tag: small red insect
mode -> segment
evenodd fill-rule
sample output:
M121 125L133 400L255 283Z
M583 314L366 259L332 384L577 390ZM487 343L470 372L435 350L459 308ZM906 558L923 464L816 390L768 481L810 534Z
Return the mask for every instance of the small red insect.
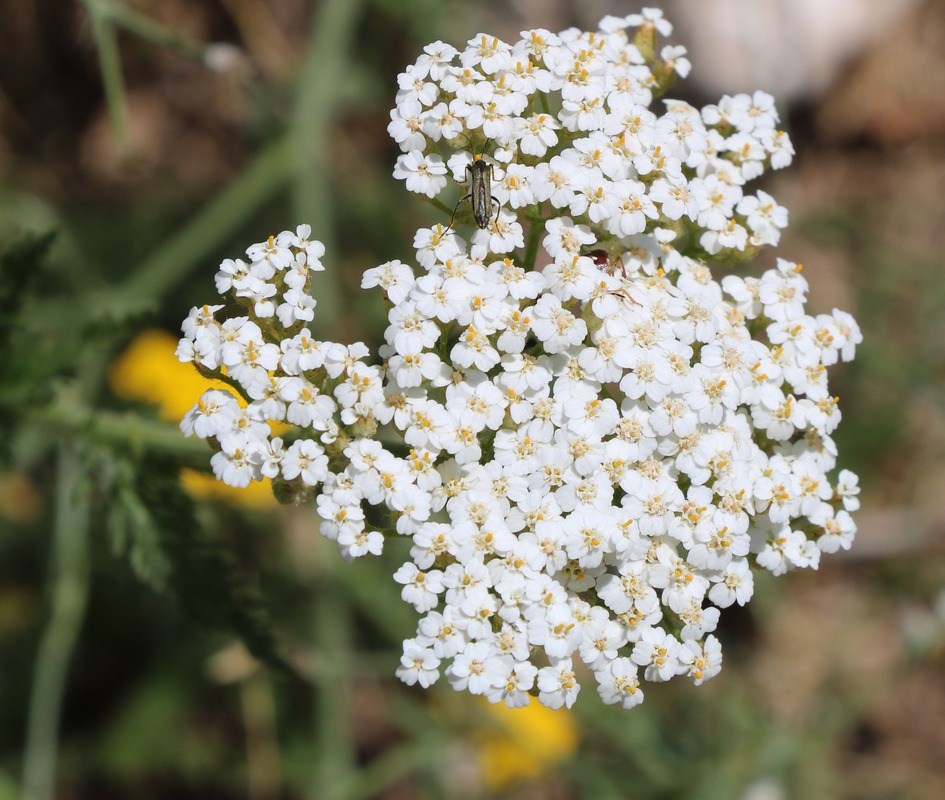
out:
M596 249L587 253L586 256L592 259L598 269L609 275L622 278L625 284L627 281L626 270L622 257L618 255L614 258L606 251L602 249ZM630 294L625 285L611 292L611 294L617 295L637 306L641 305Z
M609 253L602 249L596 249L585 254L593 260L598 269L611 275L615 275L618 269L623 277L627 277L622 259L619 255L612 259Z

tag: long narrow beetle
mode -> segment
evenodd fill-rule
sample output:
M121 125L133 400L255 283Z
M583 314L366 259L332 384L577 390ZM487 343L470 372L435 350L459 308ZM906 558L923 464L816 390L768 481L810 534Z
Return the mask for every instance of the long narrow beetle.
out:
M492 164L485 161L480 154L466 168L470 176L471 186L468 197L471 202L474 218L479 228L485 230L492 218L493 204L497 202L491 192L491 181L494 174Z
M480 230L488 227L493 217L493 206L498 203L501 211L501 203L492 195L491 184L494 176L493 165L483 159L482 154L475 154L471 163L467 165L466 172L469 177L470 189L469 193L458 202L450 221L447 230L451 229L459 206L463 201L470 200L475 221Z

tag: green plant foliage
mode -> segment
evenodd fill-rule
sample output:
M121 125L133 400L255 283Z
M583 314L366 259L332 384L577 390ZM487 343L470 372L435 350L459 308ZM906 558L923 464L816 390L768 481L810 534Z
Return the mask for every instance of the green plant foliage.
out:
M14 323L26 297L40 286L45 263L57 235L51 231L44 234L27 233L9 246L0 257L0 343L5 347L11 346L15 328Z
M136 465L126 459L116 457L102 464L106 484L103 488L108 499L108 530L110 534L112 547L116 555L126 557L136 577L157 591L163 591L173 567L161 544L161 530L157 521L138 491L143 471L139 472ZM149 476L149 483L164 479L159 476Z
M194 502L183 492L173 471L166 464L145 462L138 469L135 483L124 490L126 496L134 497L135 521L148 520L144 526L137 529L129 555L134 564L135 552L143 563L145 574L154 575L156 550L160 552L170 565L168 580L187 612L205 625L238 635L256 658L284 674L301 679L283 654L260 588L255 565L238 556L232 542L211 533L197 521Z
M35 344L19 323L23 309L31 297L40 292L46 278L46 265L50 250L57 236L53 231L42 234L27 233L11 244L0 256L0 352L4 353L0 361L0 408L12 407L29 399L34 402L49 395L47 379L61 367L61 362L51 362L37 357ZM0 431L12 422L9 415L3 413L0 417ZM0 440L5 443L9 441L9 436L0 435Z

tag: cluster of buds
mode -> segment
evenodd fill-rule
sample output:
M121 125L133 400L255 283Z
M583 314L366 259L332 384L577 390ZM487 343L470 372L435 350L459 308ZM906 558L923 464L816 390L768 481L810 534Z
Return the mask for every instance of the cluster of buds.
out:
M379 553L390 536L410 539L409 558L392 576L421 617L396 673L407 683L428 686L445 674L452 687L518 707L534 695L552 709L574 703L583 671L594 677L602 700L629 708L643 701L641 682L688 676L698 685L721 669L721 646L714 634L722 609L751 599L754 571L817 567L821 555L851 546L857 477L837 468L832 434L841 415L827 387L826 366L852 358L861 333L845 312L808 316L800 265L783 260L759 277L712 273L777 241L788 215L768 194L743 190L749 180L790 162L792 150L768 95L737 95L701 109L671 100L659 116L650 107L689 66L681 47L656 48L656 37L671 32L660 12L646 8L642 14L602 20L599 32L527 30L514 46L481 34L461 52L438 41L402 76L389 131L404 150L395 170L411 190L435 199L476 160L488 159L491 181L479 184L502 209L481 219L468 241L443 223L416 232L416 265L391 261L365 271L362 288L380 287L389 303L388 326L375 364L366 345L315 341L306 325L315 312L308 286L324 252L305 225L248 248L248 260L224 261L217 289L241 303L247 314L218 321L219 305L191 311L178 354L238 392L207 392L182 423L183 431L212 441L214 474L233 486L269 477L281 499L314 501L322 532L349 558ZM280 439L268 422L295 426Z

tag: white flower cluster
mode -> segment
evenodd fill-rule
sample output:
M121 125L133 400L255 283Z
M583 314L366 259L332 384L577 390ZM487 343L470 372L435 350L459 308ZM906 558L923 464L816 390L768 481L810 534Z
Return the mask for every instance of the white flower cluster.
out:
M458 150L445 160L436 147L465 148L475 143L493 147L493 195L503 208L522 209L544 202L596 227L602 237L624 239L665 225L678 232L698 229L700 245L708 254L778 243L780 229L787 226L787 212L766 193L745 194L743 186L770 166L777 169L789 164L794 153L788 136L776 128L778 120L772 97L762 92L728 98L700 110L682 101L667 101L665 113L659 116L650 109L655 95L691 69L683 47L665 46L654 60L655 33L668 34L672 28L657 9L644 9L643 14L604 18L597 34L571 29L556 35L544 30L526 31L514 46L484 34L474 37L463 52L437 41L399 79L400 88L388 131L403 151L393 175L405 180L407 189L434 198L448 186L447 171L458 183L476 154ZM493 232L478 234L472 241L497 253L519 247L521 231L510 213L501 215ZM629 37L628 26L639 26L635 37ZM515 229L504 236L497 235L507 227Z
M215 442L215 475L233 486L270 476L283 499L315 498L322 531L348 558L380 553L386 535L410 539L410 559L393 576L421 617L396 673L407 683L430 686L444 671L452 687L518 707L534 694L548 707L571 706L580 690L580 663L595 677L602 700L629 708L643 701L640 677L654 682L685 674L699 684L720 670L722 650L714 632L722 609L751 599L753 566L779 574L796 567L818 567L820 555L851 546L858 491L856 475L836 469L837 400L828 393L825 367L852 358L861 333L848 313L808 316L800 265L782 260L760 277L713 276L707 257L776 242L787 215L765 194L745 195L742 186L766 167L788 162L791 149L766 95L731 97L700 111L673 101L661 117L648 108L663 79L689 69L680 47L652 53L655 34L670 32L658 11L603 21L599 33L528 31L515 47L482 35L460 53L438 42L403 76L390 130L406 151L396 169L412 189L433 196L446 186L446 165L427 149L437 143L493 142L503 172L491 188L506 210L468 241L441 225L416 232L417 268L393 260L364 273L363 288L381 287L390 305L381 367L366 365L367 347L315 341L306 327L315 306L307 286L323 252L304 225L248 249L249 261L224 261L217 287L243 304L248 314L217 322L218 305L192 309L178 355L235 386L245 402L225 392L208 391L182 423L183 431ZM270 420L296 425L290 444L271 435ZM465 151L449 158L457 180L475 155Z

